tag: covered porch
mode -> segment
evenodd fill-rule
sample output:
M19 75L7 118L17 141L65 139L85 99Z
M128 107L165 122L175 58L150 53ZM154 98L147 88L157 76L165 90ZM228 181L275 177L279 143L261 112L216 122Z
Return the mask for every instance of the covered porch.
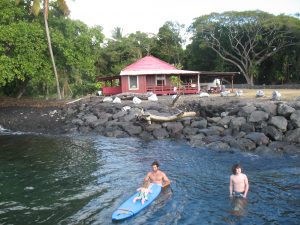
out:
M102 87L100 91L102 91L102 95L107 96L115 95L118 94L122 93L121 84L121 77L119 76L111 76L109 77L101 77L97 78L97 82L101 82L102 83Z

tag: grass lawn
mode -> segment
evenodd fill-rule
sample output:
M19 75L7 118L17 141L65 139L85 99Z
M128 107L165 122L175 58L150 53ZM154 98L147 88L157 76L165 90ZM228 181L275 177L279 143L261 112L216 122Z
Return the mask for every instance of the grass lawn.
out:
M285 101L289 101L294 100L298 97L300 96L300 89L277 89L281 95L281 100ZM256 98L256 92L259 90L257 89L240 89L243 90L243 95L240 97L245 98ZM271 99L272 95L272 94L275 89L260 89L264 91L265 97L262 98Z

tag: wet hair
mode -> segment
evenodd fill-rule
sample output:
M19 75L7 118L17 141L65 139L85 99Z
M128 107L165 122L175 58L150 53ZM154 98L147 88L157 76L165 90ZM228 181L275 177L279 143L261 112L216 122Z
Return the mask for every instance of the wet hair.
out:
M157 165L155 166L159 167L159 165L158 161L154 161L152 164L152 166Z
M148 188L150 184L150 181L148 180L146 181L144 181L143 186L144 188Z
M235 174L236 174L236 169L241 168L242 169L241 165L239 164L234 164L232 167L232 173Z

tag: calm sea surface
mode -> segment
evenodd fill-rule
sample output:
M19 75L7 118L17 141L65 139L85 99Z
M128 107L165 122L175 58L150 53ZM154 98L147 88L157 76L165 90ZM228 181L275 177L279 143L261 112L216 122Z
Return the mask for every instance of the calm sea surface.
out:
M155 160L159 160L161 170L165 171L172 182L171 188L165 191L147 208L136 216L117 224L242 224L300 224L300 158L295 156L275 156L269 157L237 152L228 153L192 148L183 143L172 141L160 141L146 142L132 138L120 139L91 136L86 137L51 136L1 132L0 137L0 224L52 224L113 224L111 217L114 210L134 192L136 188L142 184L142 179L151 168L151 163ZM228 184L232 163L240 162L244 167L250 182L250 188L248 200L240 203L231 201L228 196ZM233 210L237 205L241 208L238 212Z

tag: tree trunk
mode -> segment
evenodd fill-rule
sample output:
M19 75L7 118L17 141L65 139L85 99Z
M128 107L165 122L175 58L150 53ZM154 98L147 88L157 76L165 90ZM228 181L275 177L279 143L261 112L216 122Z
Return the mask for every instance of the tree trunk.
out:
M177 92L177 94L173 101L172 102L171 106L174 107L175 105L175 104L181 96L181 93Z
M48 24L48 12L49 2L48 0L44 0L44 17L45 27L47 38L49 51L51 58L53 68L55 76L56 81L57 91L58 99L62 99L60 91L59 81L56 67L53 53L52 48L51 40L50 35Z
M26 81L22 82L20 90L19 90L17 95L17 99L20 99L22 97L26 90L27 85L29 81L30 80L26 79L24 80Z
M253 75L251 75L250 78L250 86L254 86Z
M253 80L253 75L247 75L250 73L247 74L242 72L243 75L246 80L247 84L251 86L253 86L254 85Z
M49 98L49 88L47 83L46 85L46 100L50 99Z

